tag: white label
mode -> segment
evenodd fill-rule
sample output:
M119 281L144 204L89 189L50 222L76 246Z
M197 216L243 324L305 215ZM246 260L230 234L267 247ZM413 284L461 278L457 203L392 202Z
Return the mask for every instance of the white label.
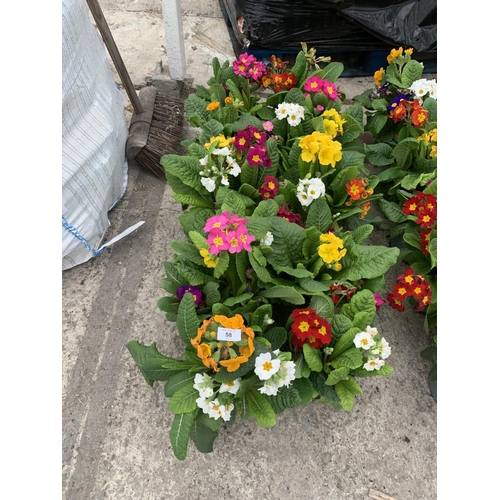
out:
M231 329L222 327L218 327L217 334L217 340L230 341L240 341L241 339L241 329Z

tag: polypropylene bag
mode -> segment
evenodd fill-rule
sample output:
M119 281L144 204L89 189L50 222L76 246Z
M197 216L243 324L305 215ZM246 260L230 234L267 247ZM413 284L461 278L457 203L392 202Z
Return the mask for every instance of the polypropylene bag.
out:
M128 178L125 145L128 136L123 97L114 80L103 42L89 16L89 10L85 0L62 0L62 270L67 269L87 261L103 251L101 244L106 231L110 225L108 213L119 201L125 192Z

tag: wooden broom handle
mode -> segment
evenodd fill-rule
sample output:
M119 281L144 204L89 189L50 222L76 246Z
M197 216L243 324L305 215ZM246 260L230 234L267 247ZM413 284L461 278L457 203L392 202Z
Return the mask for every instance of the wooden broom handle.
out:
M131 79L122 59L100 6L97 0L86 0L89 8L92 14L113 62L117 71L121 78L126 91L136 114L143 113L144 109L133 86Z

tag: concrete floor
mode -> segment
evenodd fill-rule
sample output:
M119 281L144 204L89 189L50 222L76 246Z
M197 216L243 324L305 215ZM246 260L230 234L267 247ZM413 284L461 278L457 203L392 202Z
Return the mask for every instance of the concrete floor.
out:
M374 498L374 490L398 500L433 500L437 498L437 405L430 394L426 379L430 365L420 357L420 351L431 343L423 329L423 316L412 311L400 313L388 307L381 308L378 327L392 347L391 363L395 372L388 378L370 378L360 381L364 393L357 397L352 412L336 413L318 403L290 410L278 416L276 427L262 430L252 421L239 420L222 430L211 454L201 454L190 444L186 461L178 462L170 448L169 433L173 415L168 411L162 385L148 386L124 345L132 339L148 344L156 341L159 352L175 357L183 352L174 328L155 305L163 294L159 284L164 275L163 262L171 256L170 241L184 238L178 219L181 207L171 199L170 186L130 161L128 187L122 202L108 215L111 223L107 241L141 219L145 224L106 250L102 255L62 273L62 480L63 500L111 499L120 500L202 499L359 500ZM160 59L167 68L160 0L102 0L101 5L134 84L141 87L154 75ZM188 78L203 85L210 76L211 57L233 60L234 55L218 0L200 2L182 1L183 24ZM341 79L342 88L349 98L372 83L371 77ZM388 244L388 228L383 226L374 237L374 243ZM389 271L386 282L392 283L405 266L397 266Z

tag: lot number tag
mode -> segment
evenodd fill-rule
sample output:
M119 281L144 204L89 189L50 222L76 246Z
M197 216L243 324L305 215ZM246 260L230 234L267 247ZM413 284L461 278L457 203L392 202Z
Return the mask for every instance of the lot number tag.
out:
M233 341L233 342L242 340L241 339L241 329L231 329L222 327L218 327L217 334L217 340L229 341Z

